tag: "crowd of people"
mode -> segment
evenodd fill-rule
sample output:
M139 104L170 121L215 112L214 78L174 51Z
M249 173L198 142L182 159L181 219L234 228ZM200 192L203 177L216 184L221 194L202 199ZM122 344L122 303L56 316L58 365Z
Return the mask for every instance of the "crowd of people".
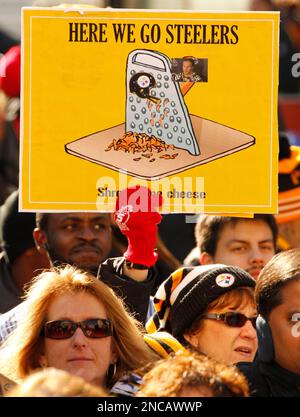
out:
M17 189L19 117L18 99L20 91L20 47L13 44L7 46L6 77L0 77L0 93L5 95L5 103L10 113L15 109L12 119L3 119L0 94L0 150L5 164L1 162L0 259L0 396L55 396L222 397L300 397L300 247L284 235L281 220L270 214L260 214L247 218L200 214L195 225L184 224L184 216L176 215L160 216L159 211L162 201L146 188L138 186L122 190L118 198L114 214L81 212L53 213L24 213L18 211L19 193ZM299 162L285 135L281 132L281 142L279 185L286 191L300 189L295 180ZM185 63L186 74L192 74L192 62L187 59ZM294 87L280 79L282 90ZM286 223L295 226L296 213L294 219L288 218ZM141 210L137 201L145 203L147 210ZM266 11L272 1L263 1ZM281 37L287 40L287 33L281 31ZM284 19L291 22L291 14Z
M18 190L12 193L1 208L0 227L2 241L0 285L2 289L0 324L0 381L3 395L28 396L68 396L76 386L79 396L103 395L164 397L181 396L300 396L300 249L280 250L277 245L278 229L273 215L256 215L253 219L200 214L195 229L197 250L190 265L182 265L163 280L156 265L159 257L156 247L161 216L158 211L161 203L146 187L135 186L121 192L113 216L103 213L18 213ZM112 223L126 239L127 245L121 254L115 249ZM140 200L146 201L148 211L141 211ZM70 379L70 390L58 381ZM56 388L53 376L59 370Z

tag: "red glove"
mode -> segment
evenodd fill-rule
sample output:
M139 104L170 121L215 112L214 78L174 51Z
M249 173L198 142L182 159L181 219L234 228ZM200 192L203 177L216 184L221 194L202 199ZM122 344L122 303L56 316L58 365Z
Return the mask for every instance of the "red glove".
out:
M7 96L12 97L20 97L20 68L21 66L20 61L21 49L20 44L9 49L1 59L0 62L0 88L4 91Z
M125 259L131 262L144 265L150 267L156 263L158 255L154 250L157 238L157 225L161 220L161 215L155 210L162 205L162 199L161 195L151 195L149 188L138 186L123 189L119 194L116 204L116 209L114 217L121 231L128 238L128 247L124 255Z

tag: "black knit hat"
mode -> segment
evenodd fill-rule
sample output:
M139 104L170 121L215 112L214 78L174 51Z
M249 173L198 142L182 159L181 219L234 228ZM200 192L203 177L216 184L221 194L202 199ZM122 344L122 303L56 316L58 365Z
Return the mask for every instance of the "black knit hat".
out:
M5 251L9 260L11 263L29 248L35 247L33 236L33 231L35 227L35 213L26 213L18 211L18 200L19 194L17 189L9 196L1 207L0 216L1 249Z
M210 265L186 268L182 268L171 274L169 278L162 283L158 289L154 297L154 305L156 312L147 323L146 328L149 333L166 330L176 337L180 337L205 310L210 303L222 295L238 287L255 287L255 280L245 271L238 267L228 266L221 264Z

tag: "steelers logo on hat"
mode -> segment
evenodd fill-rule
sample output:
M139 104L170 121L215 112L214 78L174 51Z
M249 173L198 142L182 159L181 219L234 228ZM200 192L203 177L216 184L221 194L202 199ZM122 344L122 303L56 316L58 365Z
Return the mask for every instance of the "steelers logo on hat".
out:
M234 283L235 279L235 278L232 274L226 273L221 273L223 274L219 274L216 278L216 284L221 287L229 287Z

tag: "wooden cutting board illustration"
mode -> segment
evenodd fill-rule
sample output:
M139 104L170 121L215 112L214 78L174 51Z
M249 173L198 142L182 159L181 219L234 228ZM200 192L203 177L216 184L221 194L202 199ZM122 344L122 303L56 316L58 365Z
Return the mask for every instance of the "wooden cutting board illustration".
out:
M201 155L193 155L186 150L177 148L158 153L153 153L151 157L145 157L140 153L131 153L120 150L116 151L112 148L107 150L114 139L120 139L125 133L125 123L95 133L70 142L65 145L65 151L70 154L83 159L123 173L143 179L150 180L157 180L213 161L240 151L255 144L255 138L250 135L232 128L198 116L190 115L190 118L195 136L201 150ZM161 154L176 155L175 159L166 159L160 158Z

